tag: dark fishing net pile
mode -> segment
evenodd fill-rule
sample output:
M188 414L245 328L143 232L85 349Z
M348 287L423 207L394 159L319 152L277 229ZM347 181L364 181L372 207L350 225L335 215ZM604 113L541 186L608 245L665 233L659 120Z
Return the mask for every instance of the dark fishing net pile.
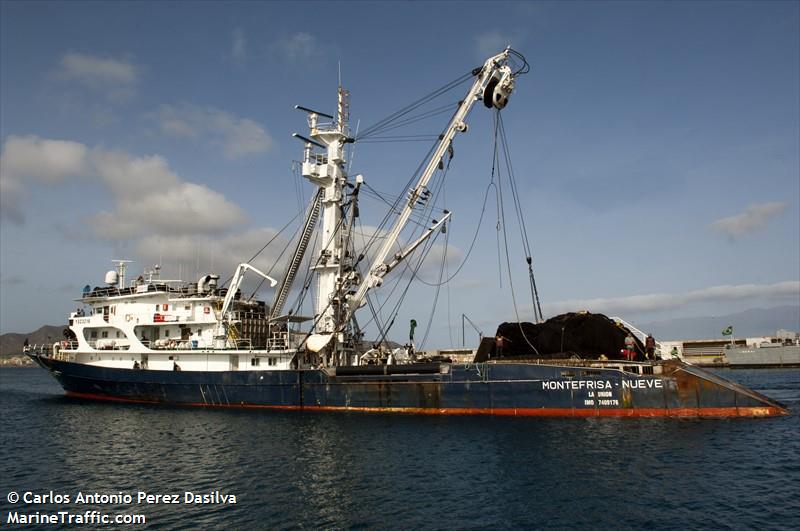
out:
M625 339L629 332L627 328L618 324L604 315L583 312L558 315L539 324L508 322L500 324L495 335L503 337L502 352L493 352L493 357L512 358L517 357L547 359L565 359L576 355L582 359L597 359L604 355L609 359L624 359L621 350L625 348ZM634 336L637 359L643 359L644 345Z

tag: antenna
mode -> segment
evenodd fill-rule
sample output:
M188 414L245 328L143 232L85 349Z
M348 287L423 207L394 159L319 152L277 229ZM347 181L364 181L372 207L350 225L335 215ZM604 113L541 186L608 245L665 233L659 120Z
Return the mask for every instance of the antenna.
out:
M125 260L115 259L110 261L117 264L117 274L118 278L117 287L121 289L125 287L125 280L126 264L133 262L130 260Z
M351 143L354 144L350 150L349 155L348 167L347 172L350 173L353 163L355 151L355 143L354 139L358 137L358 133L360 126L360 118L357 122L355 134Z
M326 149L326 146L320 143L296 133L293 133L292 136L294 137L321 148Z
M295 109L310 113L316 114L323 117L331 119L335 118L331 115L317 111L314 110L303 106L297 105L295 105Z

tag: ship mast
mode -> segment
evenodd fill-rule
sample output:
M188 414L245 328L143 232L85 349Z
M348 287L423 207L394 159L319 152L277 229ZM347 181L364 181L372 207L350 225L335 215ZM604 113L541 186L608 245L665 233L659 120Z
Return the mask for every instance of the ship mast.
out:
M306 141L301 174L319 188L321 206L320 249L313 266L317 279L316 295L314 302L315 325L306 345L313 351L319 351L330 343L337 331L341 337L337 337L337 344L345 343L342 331L342 304L341 295L350 276L341 274L345 268L350 269L351 258L346 252L347 231L344 216L344 189L348 184L348 177L344 169L345 165L344 146L353 140L348 137L349 103L349 93L340 86L338 90L337 115L335 119L329 115L301 107L296 108L308 112L309 138L294 135ZM332 123L322 124L318 121L320 117L332 119ZM324 154L312 152L315 146L326 150Z

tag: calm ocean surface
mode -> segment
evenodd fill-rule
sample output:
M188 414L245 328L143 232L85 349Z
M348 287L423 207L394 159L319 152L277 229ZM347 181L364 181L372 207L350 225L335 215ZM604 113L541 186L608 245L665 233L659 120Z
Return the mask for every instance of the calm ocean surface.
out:
M0 369L0 528L7 527L8 512L53 514L58 511L145 514L148 524L121 528L174 529L198 528L455 529L558 528L737 529L800 529L800 370L722 370L717 372L790 405L792 417L772 419L688 420L652 419L551 419L468 417L433 417L348 413L313 413L191 409L87 402L65 398L59 385L40 369ZM237 505L136 505L136 492L177 494L219 492L237 496ZM70 494L71 504L8 503L8 492L51 492ZM132 494L134 504L84 505L73 503L77 493L120 493ZM55 529L56 525L25 527Z

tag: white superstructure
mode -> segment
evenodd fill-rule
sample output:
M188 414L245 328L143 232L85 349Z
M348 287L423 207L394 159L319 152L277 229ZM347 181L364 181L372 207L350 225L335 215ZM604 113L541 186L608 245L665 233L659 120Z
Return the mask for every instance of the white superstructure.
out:
M240 265L229 289L218 288L218 275L205 275L195 283L161 280L157 268L124 286L124 262L119 261L118 270L106 274L107 286L91 289L88 285L79 301L81 307L70 314L69 327L74 336L53 345L58 357L81 363L130 369L135 362L140 368L227 371L267 366L287 369L299 342L299 337L292 337L292 325L303 318L267 319L267 309L263 302L240 300L238 290L244 271L255 269L245 264Z

